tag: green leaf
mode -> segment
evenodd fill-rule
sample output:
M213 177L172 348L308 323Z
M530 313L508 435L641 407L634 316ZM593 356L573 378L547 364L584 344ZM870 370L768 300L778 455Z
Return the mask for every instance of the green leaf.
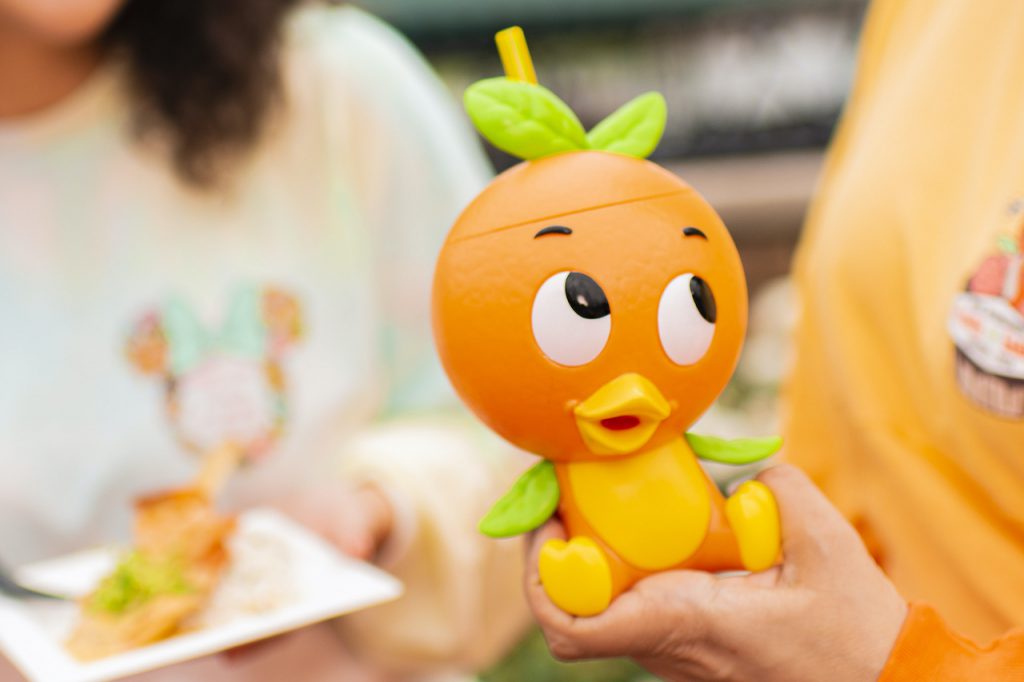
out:
M559 487L553 464L549 461L542 461L523 474L508 493L499 500L479 524L479 529L483 534L497 538L514 536L528 532L538 527L551 517L557 507L560 495Z
M635 98L621 107L602 121L589 132L587 136L590 147L594 149L603 150L646 159L654 150L662 137L666 125L667 115L667 107L663 96L657 92L648 92Z
M728 440L711 436L706 436L690 433L685 433L686 439L697 456L701 459L732 465L740 465L752 463L766 458L774 454L782 447L782 437L743 438Z
M586 149L588 145L586 134L577 117L567 105L549 90L539 85L501 77L481 80L468 87L464 95L465 108L480 133L496 147L517 157L529 160L566 151Z

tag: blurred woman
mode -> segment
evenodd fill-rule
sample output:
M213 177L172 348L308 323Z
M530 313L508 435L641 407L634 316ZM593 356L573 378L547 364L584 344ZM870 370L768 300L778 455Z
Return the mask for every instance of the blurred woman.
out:
M189 481L201 456L227 441L240 445L246 462L226 491L238 506L289 498L291 511L352 553L377 560L406 582L402 600L286 639L234 664L212 658L188 665L188 676L205 679L340 679L358 669L347 649L404 673L477 668L494 659L518 633L523 616L516 583L516 545L479 540L474 523L507 482L511 460L456 418L411 417L449 404L448 390L430 349L428 292L434 254L449 223L488 178L488 167L441 86L414 51L384 24L352 8L293 7L289 0L78 0L74 2L0 1L0 446L0 559L21 563L125 537L133 496Z

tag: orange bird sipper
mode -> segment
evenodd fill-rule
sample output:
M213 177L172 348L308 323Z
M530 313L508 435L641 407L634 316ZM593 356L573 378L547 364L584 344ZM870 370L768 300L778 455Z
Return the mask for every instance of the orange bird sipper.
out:
M746 482L725 499L699 465L698 458L743 465L772 455L782 443L778 438L726 440L686 432L723 390L737 364L747 322L746 280L735 245L715 210L683 180L646 159L661 138L666 120L665 100L657 93L643 93L587 132L569 107L549 90L523 76L524 63L533 72L525 41L503 31L498 40L509 77L485 79L466 89L465 106L476 127L492 144L526 161L501 174L471 202L452 227L438 260L433 289L433 316L436 344L447 373L461 398L489 427L515 445L542 457L480 523L482 532L499 538L531 531L557 512L567 528L568 541L551 540L541 548L539 571L546 593L561 609L580 617L602 612L616 596L647 575L671 568L765 570L778 560L780 541L778 510L770 490L758 481Z

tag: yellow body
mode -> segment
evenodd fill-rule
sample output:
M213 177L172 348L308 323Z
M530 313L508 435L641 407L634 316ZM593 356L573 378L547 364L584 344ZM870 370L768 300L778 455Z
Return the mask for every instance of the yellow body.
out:
M665 569L682 563L698 549L706 536L711 514L711 498L703 471L681 437L651 451L619 459L577 462L564 464L572 497L585 520L624 561L637 568L647 570Z
M746 481L729 499L724 499L702 470L697 459L683 438L625 457L573 462L556 465L562 487L561 515L571 536L570 541L551 540L542 548L539 567L542 583L553 602L565 611L583 617L602 612L616 596L639 579L657 571L699 564L726 567L738 564L751 571L765 570L777 560L781 537L777 505L769 489L758 481Z

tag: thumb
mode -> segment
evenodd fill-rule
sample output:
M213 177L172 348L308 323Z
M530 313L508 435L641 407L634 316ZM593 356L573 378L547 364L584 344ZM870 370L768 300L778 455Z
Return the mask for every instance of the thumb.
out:
M757 478L770 488L775 496L779 509L782 531L782 545L785 565L799 568L804 571L826 570L830 562L848 555L848 549L864 547L857 533L836 508L801 470L791 465L785 464L765 470Z

